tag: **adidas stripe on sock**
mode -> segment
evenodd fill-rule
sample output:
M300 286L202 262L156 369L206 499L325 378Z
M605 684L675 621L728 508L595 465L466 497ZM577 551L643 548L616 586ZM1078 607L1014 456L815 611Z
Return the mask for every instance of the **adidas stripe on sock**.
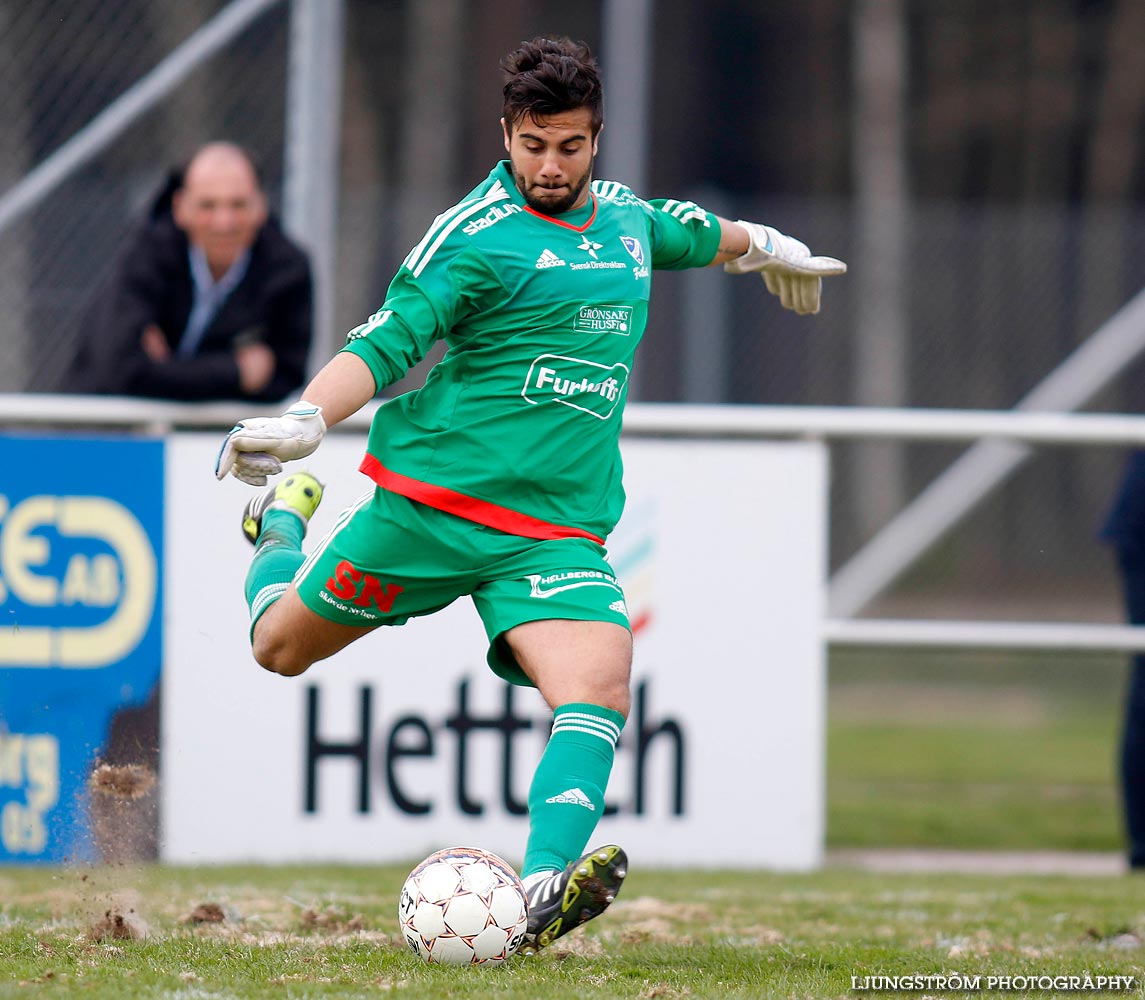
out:
M529 795L530 831L522 869L523 878L541 871L563 870L568 863L581 855L604 810L604 796L624 718L619 712L600 706L583 703L573 703L556 708L550 739L535 772Z

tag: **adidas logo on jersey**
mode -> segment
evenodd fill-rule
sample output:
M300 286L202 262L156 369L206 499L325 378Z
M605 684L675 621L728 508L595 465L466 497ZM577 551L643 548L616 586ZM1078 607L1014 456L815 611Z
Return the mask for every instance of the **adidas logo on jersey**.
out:
M542 269L563 266L567 266L567 262L558 256L550 250L545 248L536 261L536 269Z
M625 602L622 600L617 600L609 605L609 609L614 611L627 617L628 615L628 611Z
M546 799L546 803L559 804L570 804L582 806L595 813L595 805L580 789L575 787L557 795Z

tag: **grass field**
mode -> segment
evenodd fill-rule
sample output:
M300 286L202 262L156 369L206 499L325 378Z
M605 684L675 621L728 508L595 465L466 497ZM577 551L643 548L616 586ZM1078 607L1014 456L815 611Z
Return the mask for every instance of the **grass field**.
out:
M924 979L917 996L1014 996L990 986L989 977L1034 977L1028 996L1055 996L1054 977L1136 976L1130 995L1145 996L1145 877L1021 876L886 874L829 867L811 874L647 871L637 864L610 913L534 958L484 970L426 967L398 936L395 901L412 860L404 866L170 869L160 867L0 868L0 997L157 998L183 1000L401 996L415 998L709 998L856 997L877 976L979 976L971 994ZM1124 665L1116 658L932 653L832 655L828 747L828 838L830 846L1120 851L1121 839L1114 762Z
M833 653L830 665L828 755L828 840L833 847L917 847L1121 851L1122 835L1115 766L1125 668L1123 657L1107 654L1001 654L902 651Z
M421 998L743 998L856 996L852 976L979 976L978 996L1014 995L987 988L990 977L1133 976L1138 997L1145 977L1145 878L891 876L839 870L802 875L634 871L610 913L536 956L488 969L427 967L407 949L397 933L396 898L407 868L296 867L292 868L132 869L86 868L0 870L0 997L162 998L172 1000L405 996ZM1056 992L1033 989L1030 995L1051 996Z

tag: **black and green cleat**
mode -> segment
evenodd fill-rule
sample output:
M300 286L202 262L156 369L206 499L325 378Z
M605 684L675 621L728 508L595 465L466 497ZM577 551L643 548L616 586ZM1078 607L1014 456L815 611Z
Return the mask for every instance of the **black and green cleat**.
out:
M262 526L263 517L268 510L280 510L289 511L302 519L306 526L320 504L323 494L323 486L314 476L304 471L298 471L249 500L243 513L242 529L245 537L253 544L257 542Z
M627 856L621 847L608 845L595 849L568 865L564 871L555 873L528 886L529 912L526 936L519 952L523 955L532 955L582 924L600 915L614 900L627 873Z

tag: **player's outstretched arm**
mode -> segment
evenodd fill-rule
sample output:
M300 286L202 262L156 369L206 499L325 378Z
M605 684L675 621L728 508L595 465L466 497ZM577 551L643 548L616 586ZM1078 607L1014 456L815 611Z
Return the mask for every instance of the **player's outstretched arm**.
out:
M360 356L347 352L339 352L314 376L302 396L320 407L327 428L333 427L359 410L374 397L378 390L373 372Z
M269 476L281 472L283 462L304 458L316 450L327 430L357 411L375 395L376 385L373 374L362 359L350 353L339 353L319 372L306 388L303 400L294 404L281 416L244 419L234 426L224 441L216 462L216 477L221 480L229 474L252 485L265 485Z
M719 219L721 227L721 242L713 264L722 263L726 272L732 274L761 273L769 291L779 297L782 305L801 314L813 314L819 312L822 277L846 273L847 266L843 261L830 257L812 255L805 244L771 227L756 223Z

